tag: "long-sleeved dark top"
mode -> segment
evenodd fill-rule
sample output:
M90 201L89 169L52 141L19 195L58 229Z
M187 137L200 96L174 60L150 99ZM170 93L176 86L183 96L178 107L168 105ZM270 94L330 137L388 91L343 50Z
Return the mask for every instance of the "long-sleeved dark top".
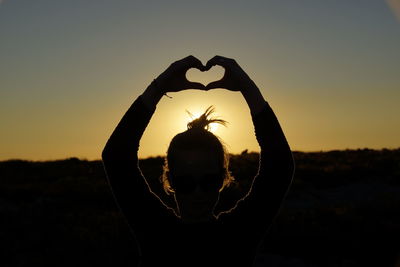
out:
M102 155L104 167L115 198L119 207L125 216L139 244L140 266L196 266L236 266L241 267L252 266L259 246L279 210L293 179L294 165L292 154L278 121L269 105L266 101L264 109L256 114L251 114L255 130L256 138L261 148L258 172L250 190L246 197L238 201L234 210L228 213L221 213L216 220L205 223L184 224L175 214L172 208L168 208L151 190L140 170L138 156L139 143L145 129L155 111L146 106L139 95L123 117L106 144Z

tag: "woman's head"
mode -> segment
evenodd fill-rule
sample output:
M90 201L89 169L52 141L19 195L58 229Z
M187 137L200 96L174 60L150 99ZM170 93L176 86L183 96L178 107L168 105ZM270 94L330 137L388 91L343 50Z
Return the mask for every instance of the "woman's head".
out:
M210 123L220 123L225 125L226 121L207 117L215 110L210 106L200 117L188 123L188 129L184 132L178 134L172 139L167 152L162 179L164 189L168 194L173 193L181 212L191 212L204 213L212 211L218 199L220 191L231 183L233 179L228 170L229 156L223 144L220 139L208 130Z

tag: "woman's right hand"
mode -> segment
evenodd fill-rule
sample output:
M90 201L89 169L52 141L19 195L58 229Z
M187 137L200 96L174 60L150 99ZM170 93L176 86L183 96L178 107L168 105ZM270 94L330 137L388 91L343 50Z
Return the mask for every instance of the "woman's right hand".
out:
M202 64L200 60L195 57L191 55L173 63L162 73L157 77L156 82L157 86L162 90L162 94L170 92L178 92L187 89L197 89L206 90L205 85L197 82L191 82L187 80L186 76L186 72L191 68L196 68L201 71L205 71L206 67Z

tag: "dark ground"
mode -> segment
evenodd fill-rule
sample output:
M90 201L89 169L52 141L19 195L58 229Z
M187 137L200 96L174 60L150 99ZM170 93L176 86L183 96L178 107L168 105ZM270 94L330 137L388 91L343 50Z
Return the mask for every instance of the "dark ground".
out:
M293 184L279 215L266 236L257 259L257 266L400 266L400 150L374 150L364 149L313 153L294 152L296 171ZM117 207L107 183L101 161L89 161L71 158L65 160L42 162L14 160L0 162L0 266L136 266L136 245L128 227ZM245 193L258 168L258 153L243 153L239 155L231 155L231 171L239 183L224 193L222 205L228 208ZM140 167L156 192L162 192L158 179L163 161L162 157L140 160ZM166 202L171 201L164 196Z

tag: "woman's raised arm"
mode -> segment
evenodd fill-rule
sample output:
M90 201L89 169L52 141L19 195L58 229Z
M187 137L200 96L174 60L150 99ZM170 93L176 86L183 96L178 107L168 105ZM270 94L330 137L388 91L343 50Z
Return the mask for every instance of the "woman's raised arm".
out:
M267 227L270 225L277 214L292 181L294 172L294 162L291 151L280 125L273 111L262 95L259 89L256 85L234 60L220 56L216 56L209 61L206 65L207 69L215 65L219 65L225 68L225 75L221 80L211 83L205 87L209 90L215 88L225 88L232 91L240 91L248 104L251 114L255 130L255 134L261 150L260 154L259 169L248 194L238 202L232 213L225 214L223 213L221 217L229 220L229 217L237 221L249 223L254 226Z
M155 80L148 87L134 102L122 118L104 147L102 154L103 163L106 173L108 181L111 186L114 196L119 206L131 225L138 223L145 223L163 216L172 215L173 209L169 212L158 197L152 193L148 184L142 174L138 165L138 155L139 143L144 131L148 124L156 108L157 104L163 95L168 92L175 92L187 89L205 89L204 85L187 81L185 75L187 70L194 67L202 70L204 67L200 61L192 56L190 56L173 63Z

